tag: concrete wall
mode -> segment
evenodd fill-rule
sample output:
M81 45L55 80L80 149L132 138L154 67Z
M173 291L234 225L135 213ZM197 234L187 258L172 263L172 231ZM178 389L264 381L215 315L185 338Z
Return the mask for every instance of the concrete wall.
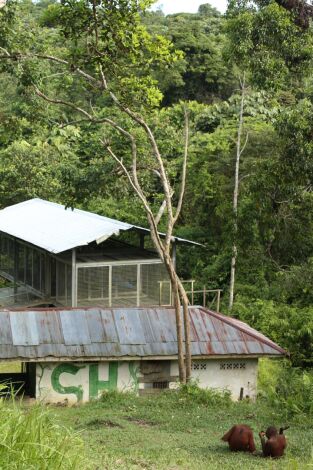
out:
M257 375L258 359L211 359L213 360L193 361L192 368L192 378L197 381L199 386L203 388L226 389L230 391L233 400L238 400L240 396L240 391L243 387L243 397L248 397L255 400L257 391ZM172 361L171 368L171 375L178 375L178 366L177 361Z
M138 391L138 384L139 362L116 362L106 363L71 363L67 362L59 363L38 363L36 367L36 398L47 403L64 403L74 404L78 402L86 402L92 399L98 398L104 390L113 390L117 389L122 391L131 390Z
M141 375L139 361L123 362L115 362L106 363L71 363L67 362L59 363L37 363L36 368L36 399L51 403L66 403L73 404L79 402L85 402L99 397L103 391L117 389L121 391L131 390L137 392L141 388L149 388L150 384L139 384L138 379ZM192 372L192 378L197 381L201 388L229 389L234 400L239 400L241 388L243 388L243 397L249 396L252 400L256 397L257 381L257 359L214 359L216 360L193 361ZM170 361L170 376L178 376L178 368L177 361ZM177 383L169 383L170 388L175 388Z

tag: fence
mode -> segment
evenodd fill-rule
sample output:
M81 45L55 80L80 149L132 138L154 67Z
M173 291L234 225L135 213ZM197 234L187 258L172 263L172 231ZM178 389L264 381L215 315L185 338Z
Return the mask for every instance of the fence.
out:
M218 312L220 311L220 305L222 289L209 289L205 286L201 289L195 289L196 280L182 280L190 305L202 305L203 307L207 307L211 309L215 304L215 311ZM161 281L159 287L160 293L159 298L162 299L162 293L165 288L166 284L170 285L170 281ZM171 297L172 295L171 288L169 286L170 292ZM186 285L191 287L189 289L185 287Z
M106 307L133 306L166 305L171 303L170 283L168 281L168 275L163 263L158 260L149 261L143 261L124 262L105 264L97 263L97 265L84 266L83 264L77 266L77 306L86 306L94 304ZM159 286L162 282L167 283L161 294Z

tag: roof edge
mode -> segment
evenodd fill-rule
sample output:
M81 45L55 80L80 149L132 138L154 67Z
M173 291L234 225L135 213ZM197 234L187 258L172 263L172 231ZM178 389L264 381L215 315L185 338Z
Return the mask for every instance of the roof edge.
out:
M215 312L204 307L199 307L198 306L199 310L203 311L208 314L213 315L214 317L223 321L229 325L248 335L257 340L278 351L283 355L289 356L289 353L274 342L270 339L266 340L264 338L260 337L253 333L246 330L238 325L235 324L228 320L227 316L223 314Z
M162 360L166 361L171 360L177 360L177 355L165 355L155 354L157 355L141 356L128 355L120 356L82 356L71 356L72 357L64 356L53 356L31 357L19 356L8 358L1 358L1 362L13 362L17 360L20 360L24 362L30 362L34 363L43 362L83 362L92 362L96 361L103 362L119 361L123 362L132 361ZM207 355L209 354L199 355L201 354L192 355L192 360L207 360L211 361L216 360L242 359L245 360L252 359L256 360L263 357L276 358L277 360L277 355L265 353L263 354L257 353L255 354L230 354L224 355L218 354Z

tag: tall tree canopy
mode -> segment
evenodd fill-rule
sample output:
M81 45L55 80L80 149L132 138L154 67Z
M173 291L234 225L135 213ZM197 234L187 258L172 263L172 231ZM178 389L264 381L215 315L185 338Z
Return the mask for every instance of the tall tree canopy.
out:
M202 242L205 248L179 251L178 256L179 273L186 278L195 278L199 285L223 289L226 310L233 239L233 219L232 200L240 97L239 78L245 72L247 81L243 117L243 133L249 137L241 160L239 177L237 249L238 255L233 314L248 321L291 351L295 364L310 365L313 334L311 285L313 252L312 143L312 30L309 6L304 21L297 2L261 1L250 2L231 0L226 15L222 15L208 4L202 5L197 13L168 15L148 10L150 1L126 0L104 2L80 1L60 3L48 0L37 2L8 0L6 7L0 10L0 117L0 203L2 207L36 195L139 224L145 224L146 218L138 199L134 199L126 177L107 151L110 146L131 169L129 141L112 127L103 126L103 120L108 117L134 135L142 159L138 167L140 183L155 214L163 201L162 187L145 133L118 107L101 82L103 74L120 103L147 119L159 145L174 193L173 202L178 203L184 135L184 106L189 109L190 141L184 204L177 223L177 234Z

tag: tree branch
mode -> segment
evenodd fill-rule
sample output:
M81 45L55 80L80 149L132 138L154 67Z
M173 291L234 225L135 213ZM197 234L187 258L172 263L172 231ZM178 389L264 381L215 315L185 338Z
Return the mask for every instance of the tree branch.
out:
M240 150L240 156L241 156L245 149L248 142L249 136L249 132L247 132L246 137L244 144Z
M75 110L80 113L84 115L88 120L93 121L93 117L85 110L84 109L77 106L70 102L63 100L51 98L47 96L42 92L39 89L34 83L33 86L36 94L43 99L48 102L51 103L65 106Z
M187 109L184 106L185 128L184 130L185 136L184 155L182 171L181 186L178 204L177 207L175 216L173 221L174 225L176 223L181 212L183 201L185 190L186 181L187 163L188 152L189 140L189 118Z
M142 191L139 185L139 188L133 180L130 173L124 164L122 160L118 158L109 145L105 141L101 140L102 144L105 146L109 153L115 161L119 164L135 192L140 199L146 211L148 218L150 229L151 235L155 243L155 245L163 262L164 259L164 248L158 232L157 227L154 216L147 200Z

